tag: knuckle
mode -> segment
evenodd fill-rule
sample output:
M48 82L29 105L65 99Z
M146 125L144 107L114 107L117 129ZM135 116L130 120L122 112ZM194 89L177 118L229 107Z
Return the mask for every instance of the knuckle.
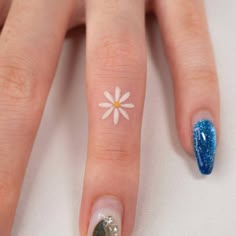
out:
M200 67L202 68L197 68L193 69L190 76L188 76L190 79L191 82L195 84L198 83L208 84L210 86L217 86L217 75L216 70L208 68Z
M112 164L116 163L117 165L122 167L122 166L126 167L130 165L137 160L139 154L138 153L139 148L126 143L123 138L119 138L105 140L103 140L98 143L96 143L90 152L90 156L97 161L100 162L112 163Z
M99 41L93 49L91 53L91 60L95 62L94 65L96 65L95 69L95 73L100 74L107 74L116 73L124 75L127 74L131 75L140 73L140 70L143 70L145 63L145 54L137 44L138 43L129 36L122 34L115 37L113 36L105 36L99 40ZM93 56L96 55L96 57Z
M182 13L179 20L181 30L179 30L180 34L182 32L186 32L189 36L194 37L202 37L202 33L203 29L206 30L204 18L202 16L202 12L200 12L196 9L202 9L201 7L197 8L196 7L196 3L191 1L190 0L187 4L186 8L181 8Z
M10 60L9 62L0 58L0 88L1 94L2 94L6 97L23 100L31 100L33 96L34 92L33 90L35 86L35 76L33 71L27 63L22 62L18 62L18 60Z

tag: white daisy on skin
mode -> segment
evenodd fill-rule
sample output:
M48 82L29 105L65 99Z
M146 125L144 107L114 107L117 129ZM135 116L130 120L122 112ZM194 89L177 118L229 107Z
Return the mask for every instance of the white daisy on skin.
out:
M107 91L104 92L104 96L106 97L109 102L107 102L99 103L99 107L105 108L109 109L103 114L102 119L106 119L107 118L114 112L113 121L115 125L117 125L119 121L120 114L128 120L129 120L129 116L125 109L129 109L134 108L134 104L130 103L124 103L130 96L130 92L126 92L125 94L121 96L121 89L118 87L116 87L115 90L115 95L114 97Z

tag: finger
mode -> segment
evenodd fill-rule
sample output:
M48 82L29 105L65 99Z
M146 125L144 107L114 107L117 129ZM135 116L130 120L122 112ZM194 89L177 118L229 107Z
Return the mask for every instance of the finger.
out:
M9 236L21 185L24 174L27 161L31 151L32 146L44 106L55 70L56 65L69 19L72 6L72 1L43 0L39 1L27 0L15 0L12 5L8 18L0 38L0 235Z
M3 25L7 16L10 6L11 2L11 0L0 0L0 31L1 29L1 28Z
M89 123L89 134L88 157L84 183L84 188L81 212L80 223L81 235L104 235L101 233L109 229L107 225L118 225L119 235L131 235L135 213L139 174L140 131L145 88L146 64L145 31L144 18L145 13L143 0L119 1L114 0L108 1L104 1L88 0L87 5L87 88Z
M213 167L216 148L216 130L219 131L219 96L217 78L212 48L209 36L203 0L192 1L184 0L156 0L156 5L155 7L164 41L165 47L172 72L174 85L177 127L181 143L187 152L195 154L200 170L202 174L210 174Z

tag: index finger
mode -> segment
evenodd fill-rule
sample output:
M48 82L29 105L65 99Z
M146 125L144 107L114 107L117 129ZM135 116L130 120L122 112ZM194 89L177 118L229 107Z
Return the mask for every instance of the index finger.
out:
M8 236L10 233L21 186L27 163L35 137L55 70L61 47L70 17L70 13L73 6L72 1L42 0L38 1L28 0L15 0L12 5L9 15L0 37L0 235Z

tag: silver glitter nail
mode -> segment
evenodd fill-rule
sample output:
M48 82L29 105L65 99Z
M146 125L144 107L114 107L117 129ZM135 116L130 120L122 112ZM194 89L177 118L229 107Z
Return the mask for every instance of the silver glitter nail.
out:
M103 225L108 234L107 236L119 236L119 232L118 225L115 224L112 216L108 216L104 218Z

